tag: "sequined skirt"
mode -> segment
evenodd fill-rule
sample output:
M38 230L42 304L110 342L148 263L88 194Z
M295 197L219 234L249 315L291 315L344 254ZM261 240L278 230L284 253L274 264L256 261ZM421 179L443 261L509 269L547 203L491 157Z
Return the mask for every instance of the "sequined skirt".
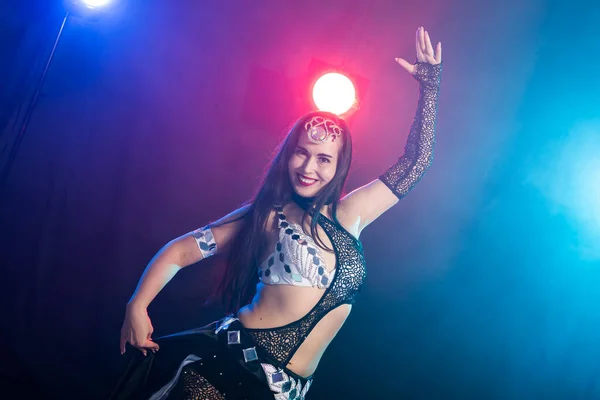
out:
M137 350L110 398L115 400L119 399L148 399L152 400L173 399L200 399L207 400L238 399L257 400L261 399L292 400L303 400L313 381L299 376L276 363L251 339L238 319L230 316L203 327L156 339L160 347L159 351L155 353L149 352L146 358Z

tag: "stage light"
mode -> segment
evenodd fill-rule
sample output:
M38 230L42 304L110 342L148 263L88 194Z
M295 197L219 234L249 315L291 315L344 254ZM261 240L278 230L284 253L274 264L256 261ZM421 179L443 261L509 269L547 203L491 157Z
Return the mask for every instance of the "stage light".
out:
M102 7L108 4L112 0L82 0L83 4L87 6L89 8L93 8Z
M43 85L50 67L52 63L56 50L68 21L74 17L90 20L96 20L110 10L114 11L115 7L107 7L102 11L99 10L108 5L114 1L111 0L63 0L63 4L65 8L65 13L53 45L43 70L40 76L35 89L31 96L21 122L19 121L21 126L17 138L13 142L7 156L7 161L0 170L0 199L4 192L9 175L24 137L27 131L32 115L41 93ZM126 0L120 0L116 3L122 7Z
M356 90L351 80L347 77L338 73L327 73L319 78L314 85L313 90L313 101L319 110L326 111L341 115L349 111L356 104Z

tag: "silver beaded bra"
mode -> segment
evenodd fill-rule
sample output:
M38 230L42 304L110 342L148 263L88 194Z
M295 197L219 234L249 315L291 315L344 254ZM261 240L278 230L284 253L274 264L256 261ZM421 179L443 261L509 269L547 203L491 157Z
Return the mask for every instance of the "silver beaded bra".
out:
M259 280L265 284L274 285L281 284L297 286L325 288L329 287L335 275L335 270L328 272L320 249L316 244L311 236L305 234L301 226L288 221L280 205L275 205L278 217L279 238L274 251L264 261L259 267L258 272Z

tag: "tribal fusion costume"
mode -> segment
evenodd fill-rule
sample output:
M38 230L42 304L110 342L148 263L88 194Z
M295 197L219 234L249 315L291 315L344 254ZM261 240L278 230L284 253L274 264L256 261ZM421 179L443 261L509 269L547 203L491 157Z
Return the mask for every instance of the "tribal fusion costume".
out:
M313 381L312 377L301 377L286 367L297 350L320 320L332 310L343 304L353 304L366 275L365 262L361 243L339 224L320 214L316 220L331 241L336 258L336 265L333 271L327 271L319 246L303 231L302 227L288 220L281 205L273 205L278 217L279 239L273 251L258 268L258 278L265 285L290 285L322 288L324 292L317 304L302 318L285 326L267 329L248 329L233 315L200 328L156 339L162 350L144 357L138 352L111 397L117 399L264 399L288 400L304 399ZM415 77L420 82L420 93L417 112L413 122L403 156L379 178L398 198L404 197L423 175L431 163L433 154L436 113L441 72L441 65L417 63ZM315 142L326 140L330 134L333 140L344 133L331 121L317 117L306 124L307 135ZM196 230L193 234L204 257L210 257L218 250L210 226Z

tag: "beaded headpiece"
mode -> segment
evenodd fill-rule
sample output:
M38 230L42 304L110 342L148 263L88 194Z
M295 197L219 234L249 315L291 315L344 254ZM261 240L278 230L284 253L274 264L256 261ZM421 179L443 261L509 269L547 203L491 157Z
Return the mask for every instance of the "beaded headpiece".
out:
M334 142L338 137L342 135L343 131L333 120L320 116L316 116L306 122L305 127L307 134L309 140L314 143L319 144L323 143L331 136Z

